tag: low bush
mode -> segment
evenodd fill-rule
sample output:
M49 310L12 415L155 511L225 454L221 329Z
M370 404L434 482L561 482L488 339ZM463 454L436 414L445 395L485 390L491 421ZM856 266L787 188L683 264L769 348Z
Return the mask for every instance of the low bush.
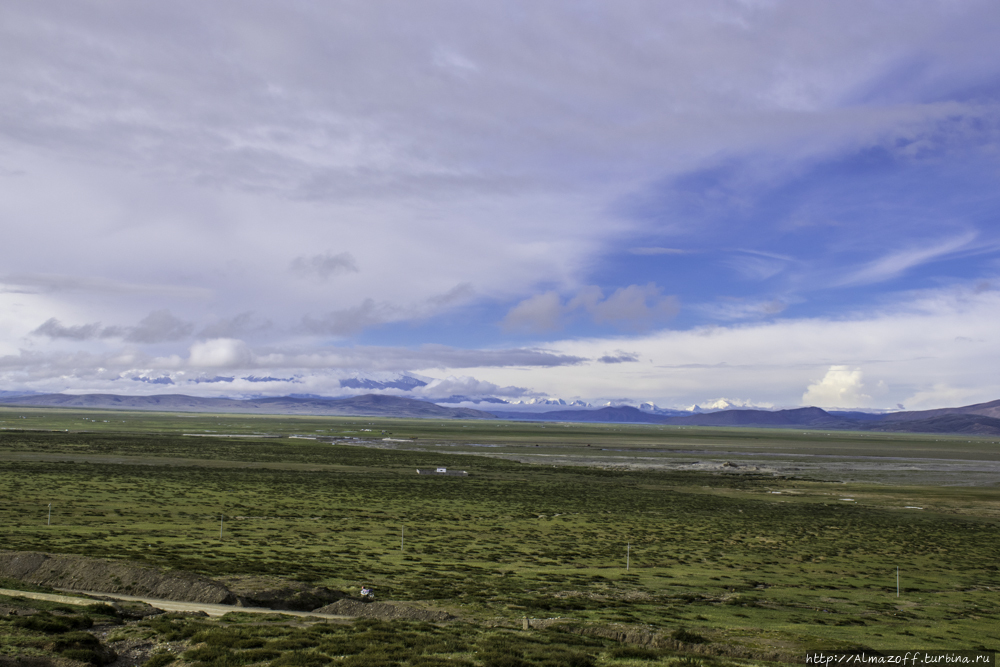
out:
M622 646L612 650L608 655L613 658L647 660L655 660L662 656L663 652L659 650L650 648L631 646Z
M116 655L101 645L100 640L93 635L82 631L73 631L62 634L52 645L52 650L63 657L98 666L110 663L117 659Z
M157 653L144 663L141 667L164 667L176 660L176 656L168 653Z
M38 632L43 632L49 634L54 634L89 628L94 624L90 616L56 616L44 611L28 616L16 618L12 623L17 627Z
M144 619L138 623L139 626L150 628L164 641L177 641L191 638L196 634L210 627L207 623L197 621L183 617L178 618L170 615L164 615Z
M332 662L329 658L319 653L311 652L293 651L295 652L286 653L271 663L271 667L322 667Z

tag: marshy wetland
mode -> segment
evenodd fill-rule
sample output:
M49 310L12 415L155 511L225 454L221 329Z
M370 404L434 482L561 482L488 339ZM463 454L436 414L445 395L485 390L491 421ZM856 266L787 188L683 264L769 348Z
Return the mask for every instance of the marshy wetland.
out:
M252 576L294 580L356 594L362 584L374 584L380 600L447 612L458 620L437 624L367 619L350 625L308 624L287 618L259 624L168 618L118 629L121 636L167 637L194 623L177 664L264 664L298 655L299 664L656 664L682 660L724 664L801 659L807 649L997 649L1000 645L998 542L1000 535L1000 445L989 439L898 434L685 428L642 425L452 421L0 409L0 486L4 549L118 559L220 579ZM469 471L468 477L417 477L415 469L441 466ZM9 619L0 622L0 636L22 636ZM24 640L25 654L52 650ZM410 648L386 652L393 640Z

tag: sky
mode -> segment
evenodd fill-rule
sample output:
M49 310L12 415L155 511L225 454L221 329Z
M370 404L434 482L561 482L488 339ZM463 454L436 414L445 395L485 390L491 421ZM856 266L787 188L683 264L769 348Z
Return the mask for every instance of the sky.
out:
M856 1L710 0L589 2L299 1L134 2L37 0L0 7L0 391L241 396L354 393L340 379L414 376L428 383L411 394L433 400L453 395L661 405L926 409L1000 399L1000 5L983 0Z

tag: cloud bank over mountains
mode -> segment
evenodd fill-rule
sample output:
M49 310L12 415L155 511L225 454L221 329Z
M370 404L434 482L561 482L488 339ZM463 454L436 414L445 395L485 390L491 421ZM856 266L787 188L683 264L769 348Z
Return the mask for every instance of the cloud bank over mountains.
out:
M484 396L516 400L551 397L601 404L622 397L674 407L708 404L885 408L931 408L1000 398L997 288L1000 284L1000 45L1000 10L993 3L921 0L905 10L864 2L633 2L582 9L578 3L353 2L308 6L260 0L150 5L55 0L0 8L0 217L5 229L0 276L0 390L151 393L167 386L213 395L308 393L339 396L343 379L385 373L425 378L427 397Z

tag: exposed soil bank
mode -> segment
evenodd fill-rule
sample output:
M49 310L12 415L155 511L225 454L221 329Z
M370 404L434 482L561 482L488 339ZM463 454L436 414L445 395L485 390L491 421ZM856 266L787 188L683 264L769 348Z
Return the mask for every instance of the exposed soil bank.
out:
M379 602L364 602L359 600L343 599L335 603L313 610L317 613L333 614L337 615L385 620L394 620L399 619L432 622L446 621L455 617L445 612L430 610Z
M166 572L130 562L34 552L20 552L0 551L0 577L8 577L37 585L70 590L91 591L199 603L262 607L278 610L309 611L343 598L344 594L339 591L271 578L234 578L223 582L190 573L175 571Z

